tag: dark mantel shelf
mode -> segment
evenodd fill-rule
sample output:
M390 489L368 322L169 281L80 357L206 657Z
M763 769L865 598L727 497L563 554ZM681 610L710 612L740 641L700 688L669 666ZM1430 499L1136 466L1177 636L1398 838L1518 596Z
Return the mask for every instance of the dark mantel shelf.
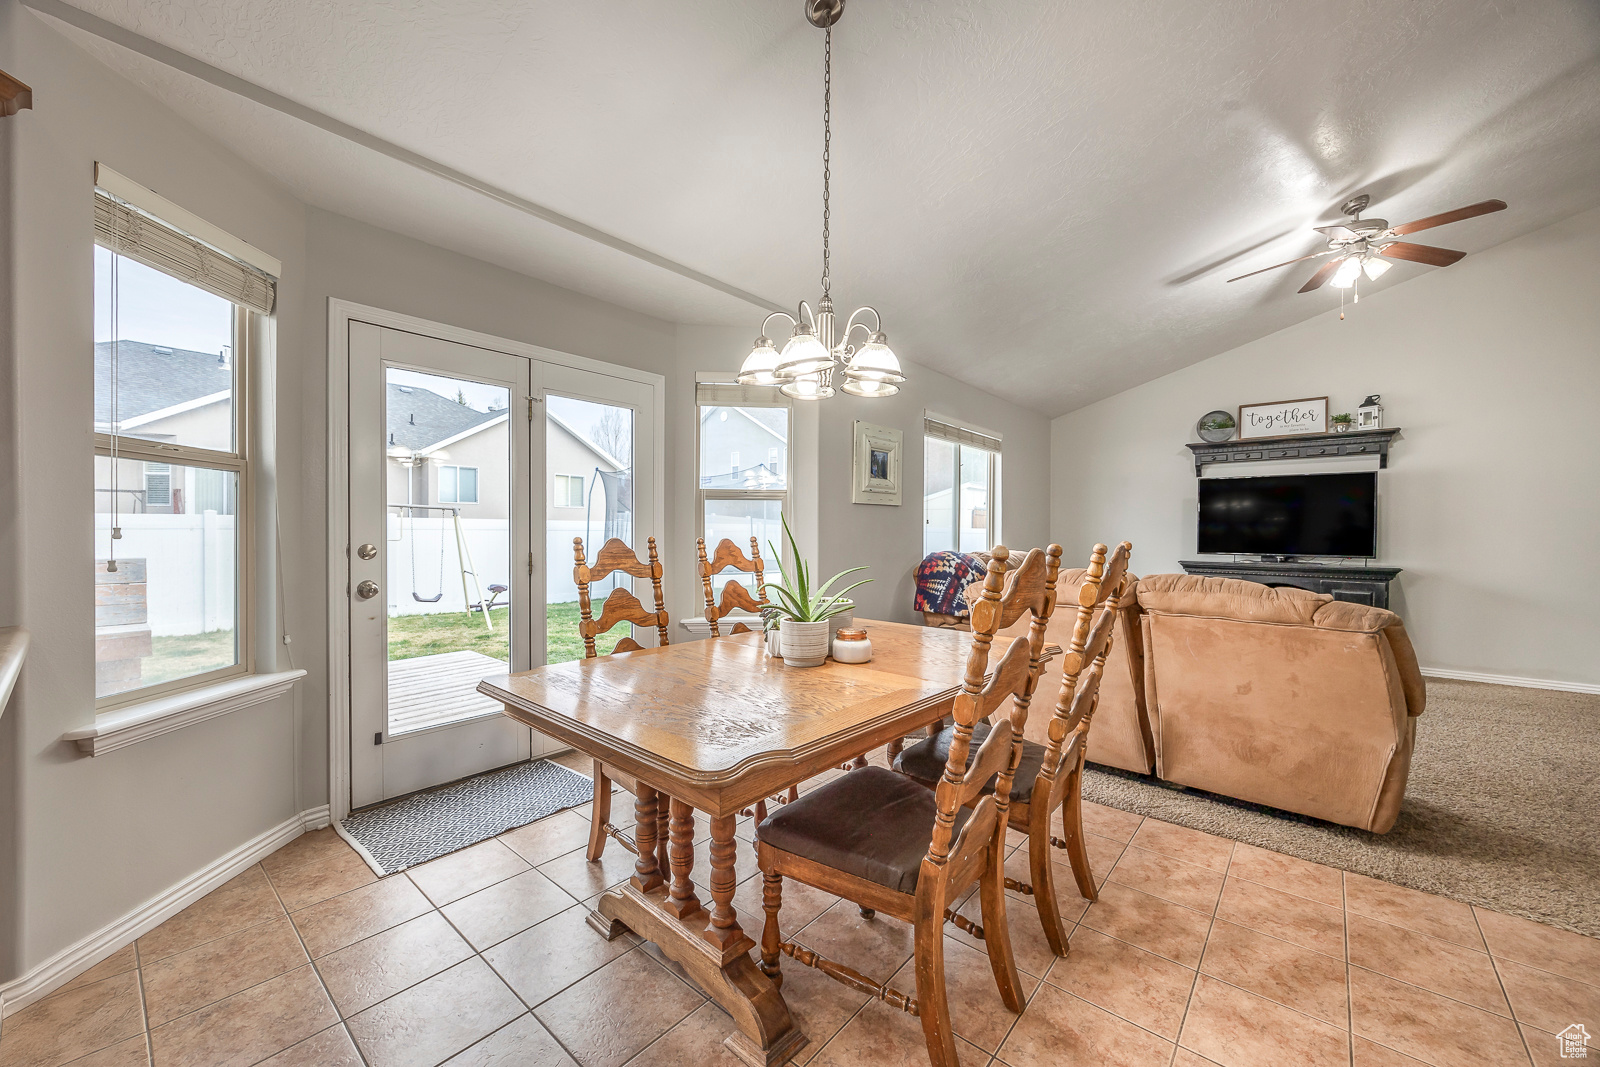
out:
M1386 468L1388 452L1392 441L1401 432L1399 427L1373 429L1225 441L1220 443L1192 442L1186 445L1194 454L1197 477L1207 464L1304 458L1372 455L1378 456L1380 468Z
M1335 598L1387 609L1389 600L1389 585L1401 572L1401 568L1373 565L1322 564L1290 561L1286 562L1215 560L1184 560L1179 563L1186 574L1236 578L1272 586L1290 586L1331 595Z

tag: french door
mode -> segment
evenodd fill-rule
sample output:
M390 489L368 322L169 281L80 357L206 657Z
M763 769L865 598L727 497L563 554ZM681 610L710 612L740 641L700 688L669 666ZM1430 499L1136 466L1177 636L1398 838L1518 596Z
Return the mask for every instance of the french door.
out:
M350 803L356 808L554 751L555 743L503 716L499 705L475 692L480 679L579 655L572 538L582 537L590 558L609 535L633 544L656 531L640 527L637 517L655 515L653 387L638 381L352 320L349 324L349 481Z

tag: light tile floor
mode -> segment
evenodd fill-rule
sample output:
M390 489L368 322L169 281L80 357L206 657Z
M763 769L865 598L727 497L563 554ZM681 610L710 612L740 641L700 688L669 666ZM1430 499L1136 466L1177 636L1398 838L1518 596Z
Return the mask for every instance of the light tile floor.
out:
M595 896L631 873L632 857L613 843L600 864L585 863L586 812L577 808L403 873L379 880L331 829L306 834L58 990L6 1020L0 1033L2 1067L228 1065L421 1067L737 1065L721 1042L733 1024L648 943L602 940L583 920ZM963 1064L977 1067L1350 1065L1361 1067L1564 1065L1555 1033L1581 1022L1600 1056L1600 941L1092 804L1085 815L1101 894L1093 906L1078 899L1067 867L1058 868L1073 950L1062 960L1048 953L1030 901L1011 898L1011 927L1028 1001L1021 1017L1003 1009L979 943L950 928L946 965ZM918 1067L928 1062L918 1022L787 960L784 993L810 1041L798 1063ZM892 919L863 920L850 903L788 882L784 930L814 950L912 991L910 929ZM751 849L743 848L737 905L749 930L759 929L761 888ZM632 806L620 799L614 810L625 824ZM1009 863L1026 878L1024 855Z

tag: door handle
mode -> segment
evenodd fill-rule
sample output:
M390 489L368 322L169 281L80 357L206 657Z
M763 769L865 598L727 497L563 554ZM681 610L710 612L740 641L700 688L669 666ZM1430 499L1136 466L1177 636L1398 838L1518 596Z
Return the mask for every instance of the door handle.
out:
M356 587L356 594L359 599L366 600L370 599L376 596L380 591L378 585L370 579L361 581Z

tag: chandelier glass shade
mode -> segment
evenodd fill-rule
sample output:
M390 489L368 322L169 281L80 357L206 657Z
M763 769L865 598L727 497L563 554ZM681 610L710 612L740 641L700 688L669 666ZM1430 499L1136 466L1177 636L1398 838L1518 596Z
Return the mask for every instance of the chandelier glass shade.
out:
M761 330L736 379L741 385L778 387L786 397L803 400L821 400L835 395L835 376L840 377L839 388L848 394L865 397L893 397L905 378L898 359L889 347L877 309L866 305L851 314L842 332L835 336L835 319L830 290L829 225L831 126L831 29L842 13L845 0L805 0L807 19L825 31L823 190L823 248L822 295L815 309L802 300L795 315L776 311L763 321ZM778 317L789 319L793 333L780 352L766 333L767 324ZM851 340L857 328L867 336L858 349ZM862 318L871 315L871 330Z

